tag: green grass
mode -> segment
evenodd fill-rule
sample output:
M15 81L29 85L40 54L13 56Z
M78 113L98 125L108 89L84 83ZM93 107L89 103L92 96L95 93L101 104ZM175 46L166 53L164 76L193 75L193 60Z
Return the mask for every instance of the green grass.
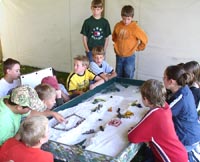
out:
M21 68L20 72L21 70L21 74L26 74L40 70L41 68L34 67L23 65L22 64L20 68ZM56 75L59 83L62 83L64 85L66 84L66 80L69 74L68 73L56 71ZM2 63L0 63L0 78L4 77L3 76Z

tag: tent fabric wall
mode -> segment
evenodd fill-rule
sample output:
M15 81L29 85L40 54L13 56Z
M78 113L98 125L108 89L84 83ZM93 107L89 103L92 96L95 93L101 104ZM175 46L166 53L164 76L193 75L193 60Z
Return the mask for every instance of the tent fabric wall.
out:
M1 0L0 3L0 32L2 44L3 58L4 60L9 57L15 58L25 65L29 65L39 67L53 67L57 70L67 72L71 72L73 65L73 57L79 54L84 54L84 49L82 44L82 40L80 32L83 21L91 15L90 4L92 0L77 1L79 0L31 0L27 1L15 0ZM105 17L109 20L112 31L116 22L121 20L120 12L123 5L131 4L135 9L135 14L134 18L147 34L149 38L148 46L144 51L136 53L136 73L135 78L145 80L151 78L161 79L166 66L192 60L200 61L200 47L198 43L200 39L200 23L198 20L200 4L200 0L170 0L166 1L162 0L158 1L152 0L107 0L105 3ZM106 60L113 66L115 66L115 56L113 48L113 44L110 37L109 45L106 54Z

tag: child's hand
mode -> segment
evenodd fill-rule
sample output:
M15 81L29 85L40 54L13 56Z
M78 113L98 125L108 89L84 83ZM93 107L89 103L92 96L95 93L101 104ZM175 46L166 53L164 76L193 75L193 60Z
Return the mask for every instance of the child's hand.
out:
M60 123L64 122L65 120L63 116L56 112L53 112L53 117Z
M91 90L95 88L97 86L95 84L91 84L89 88Z

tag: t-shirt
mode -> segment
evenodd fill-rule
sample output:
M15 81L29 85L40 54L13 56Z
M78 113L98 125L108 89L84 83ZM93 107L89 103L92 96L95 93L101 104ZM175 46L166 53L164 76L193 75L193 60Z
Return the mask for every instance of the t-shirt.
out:
M101 66L99 66L93 61L91 62L90 63L90 67L91 71L95 73L96 75L100 75L102 73L106 73L107 74L112 73L113 69L106 61L103 61Z
M11 92L9 91L16 87L20 85L21 84L20 79L14 80L13 83L9 83L3 78L1 78L0 83L0 88L1 86L0 91L0 97L4 97L5 96L9 94L7 93Z
M159 108L151 109L144 117L128 134L128 138L130 142L135 143L145 142L149 142L151 148L154 154L155 159L156 157L156 162L188 162L188 158L186 150L183 145L179 140L176 134L172 118L172 113L170 109L168 104L166 103L164 108Z
M93 47L100 46L104 46L105 42L105 40L111 33L111 31L109 23L105 18L96 19L92 16L90 17L84 21L81 31L81 35L82 34L87 37L87 42L89 50L91 51Z
M14 138L10 138L4 143L0 149L1 154L0 155L0 162L8 162L11 160L13 160L15 162L53 162L53 155L50 153L42 150L38 148L34 148L26 146L25 144L19 141Z
M73 72L69 74L66 85L67 88L69 93L72 94L71 91L78 91L87 92L85 91L89 90L90 81L93 81L94 80L96 75L92 72L90 70L86 69L83 75L79 75Z
M4 98L1 98L0 101L0 145L7 140L7 139L12 137L15 136L15 135L19 129L21 120L23 116L27 116L29 113L23 115L14 113L8 108L4 102Z

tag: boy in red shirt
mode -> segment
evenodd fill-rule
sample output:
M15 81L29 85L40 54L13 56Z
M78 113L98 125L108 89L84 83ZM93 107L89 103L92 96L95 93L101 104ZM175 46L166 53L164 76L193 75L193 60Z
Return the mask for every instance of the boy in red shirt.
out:
M163 84L159 81L151 79L145 82L141 87L141 91L142 101L145 106L150 108L149 112L145 115L141 121L128 133L128 138L130 142L135 143L143 142L148 143L153 153L154 157L154 161L159 162L188 162L188 158L186 150L178 138L175 131L174 126L172 119L172 113L169 105L165 102L165 98L166 90Z
M45 116L40 115L36 116L32 116L25 119L22 123L19 131L19 135L18 133L15 138L11 138L6 141L2 146L0 149L1 154L0 155L0 161L3 162L13 161L16 162L53 162L53 155L50 153L42 150L39 148L43 145L42 144L48 141L48 120Z

